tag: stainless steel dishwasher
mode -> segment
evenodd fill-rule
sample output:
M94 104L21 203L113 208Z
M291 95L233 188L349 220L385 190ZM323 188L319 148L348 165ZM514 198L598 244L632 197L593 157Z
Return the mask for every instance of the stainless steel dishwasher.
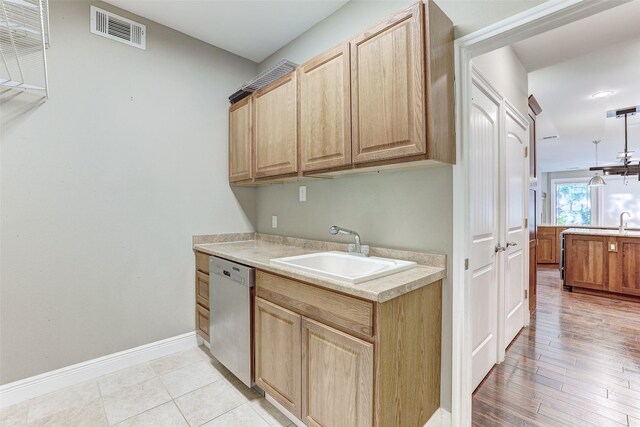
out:
M255 269L217 257L209 257L210 275L209 287L210 299L210 349L213 356L219 361L247 386L252 387L252 352L251 339L252 335L251 290L255 282Z

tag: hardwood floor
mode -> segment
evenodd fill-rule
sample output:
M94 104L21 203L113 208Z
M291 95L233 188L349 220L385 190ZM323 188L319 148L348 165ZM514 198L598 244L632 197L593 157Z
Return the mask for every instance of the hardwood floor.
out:
M558 271L554 269L538 269L537 311L531 318L531 326L524 329L507 350L505 362L496 366L473 394L473 426L617 426L640 427L640 303L615 300L593 296L563 292Z

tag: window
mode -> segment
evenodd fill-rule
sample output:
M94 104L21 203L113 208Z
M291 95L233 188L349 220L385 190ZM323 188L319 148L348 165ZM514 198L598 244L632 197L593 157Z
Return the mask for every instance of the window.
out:
M587 182L560 182L555 184L555 204L555 223L558 225L591 225L592 221L591 198L591 192Z

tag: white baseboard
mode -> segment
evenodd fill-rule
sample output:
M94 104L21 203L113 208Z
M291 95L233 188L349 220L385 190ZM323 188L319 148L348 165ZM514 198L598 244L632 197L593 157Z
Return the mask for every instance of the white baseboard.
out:
M452 423L451 413L443 408L439 408L432 416L423 427L450 427Z
M76 384L118 371L125 368L197 346L196 332L194 331L101 357L76 364L34 376L0 386L0 409L5 407Z

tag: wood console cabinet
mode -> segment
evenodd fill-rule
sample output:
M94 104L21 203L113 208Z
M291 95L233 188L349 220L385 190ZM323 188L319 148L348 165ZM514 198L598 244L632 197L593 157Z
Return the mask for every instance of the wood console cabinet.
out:
M600 294L605 293L623 295L629 297L640 297L640 237L565 234L565 284L579 290L595 291Z
M422 426L439 407L440 381L441 282L434 283L383 303L375 303L261 271L256 271L255 342L256 383L293 414L309 426L345 427L392 426Z
M230 182L240 184L271 182L293 177L334 175L361 172L364 168L399 167L408 162L455 163L455 138L453 24L433 1L419 2L374 25L354 38L310 60L291 73L252 94L249 132L252 136L251 149L246 149L246 110L231 105L230 132L230 163ZM251 158L253 169L249 175L245 169L247 155Z
M617 252L614 257L610 256L609 275L609 287L611 291L628 295L640 296L640 237L630 238L632 237L618 237L616 240L617 248Z
M607 288L608 261L607 246L608 238L604 236L572 235L567 235L565 238L565 256L567 257L565 269L566 279L566 283L575 286L587 288L603 290Z

